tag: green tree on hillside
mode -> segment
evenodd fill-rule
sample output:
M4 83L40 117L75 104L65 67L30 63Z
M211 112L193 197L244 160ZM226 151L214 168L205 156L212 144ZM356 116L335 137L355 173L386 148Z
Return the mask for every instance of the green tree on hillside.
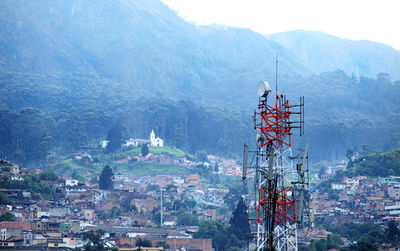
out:
M110 248L106 246L103 237L105 233L105 231L101 229L99 229L95 231L92 230L88 231L83 234L83 238L84 240L88 240L88 242L85 246L85 250L88 251L97 251L104 250L111 251L119 250L116 248Z
M177 220L177 225L192 226L198 225L198 218L195 216L190 214L184 213L182 213L178 215Z
M99 178L99 188L103 190L109 190L113 188L113 183L112 179L113 175L114 175L112 170L109 165L106 165L103 169L101 174Z
M165 241L158 241L155 246L156 247L162 247L165 249L163 250L169 249L170 249L170 248L169 244Z
M0 205L3 204L7 204L9 201L9 199L7 195L2 192L0 192Z
M136 241L135 246L138 247L152 247L152 243L151 240L144 238L146 239L142 239L139 237Z
M398 228L398 223L397 225L396 221L391 221L388 223L388 227L386 233L386 237L388 242L393 243L399 243L400 234L400 230Z
M15 221L15 215L12 213L8 211L0 215L0 222L3 221Z
M107 152L110 153L118 151L121 148L122 144L122 125L119 123L118 123L112 127L108 132L107 135L107 139L109 142L107 145Z
M209 220L202 220L201 222L200 220L198 231L192 236L195 238L213 238L217 232L217 223L213 221Z
M247 194L248 191L246 186L242 184L238 185L234 185L230 187L229 192L225 195L223 199L224 201L227 205L230 210L234 210L241 197L243 194Z
M144 158L145 157L147 156L149 152L149 148L148 148L147 144L143 144L141 147L141 154Z
M238 238L238 239L243 241L247 239L249 235L250 231L250 226L248 220L248 216L247 207L244 202L242 197L237 205L237 206L230 220L231 230Z
M55 174L53 170L49 169L47 170L39 175L41 181L42 180L52 181L56 181L60 178L56 175L58 174Z

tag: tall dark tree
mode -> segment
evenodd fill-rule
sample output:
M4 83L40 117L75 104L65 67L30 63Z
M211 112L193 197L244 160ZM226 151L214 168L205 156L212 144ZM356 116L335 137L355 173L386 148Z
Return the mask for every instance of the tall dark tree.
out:
M219 167L217 162L216 161L214 168L214 172L217 173L219 172Z
M118 151L121 148L122 144L122 125L119 123L118 123L115 125L108 131L107 136L107 140L109 141L107 145L107 152L109 153Z
M103 190L108 190L113 188L113 183L112 179L113 175L114 175L112 170L109 165L106 165L103 169L101 174L99 178L99 188Z
M398 224L394 221L390 221L388 224L387 232L386 237L388 242L393 243L398 243L400 235L400 230L398 228Z
M141 147L141 153L143 157L147 156L149 152L149 149L147 145L145 144L144 143Z
M352 158L354 154L353 150L349 149L348 149L346 153L346 156L348 159L350 163L352 160Z
M242 197L239 201L235 210L233 213L231 220L230 218L231 231L237 236L239 240L245 240L248 238L250 231L250 226L248 220L248 216L247 207L244 202Z

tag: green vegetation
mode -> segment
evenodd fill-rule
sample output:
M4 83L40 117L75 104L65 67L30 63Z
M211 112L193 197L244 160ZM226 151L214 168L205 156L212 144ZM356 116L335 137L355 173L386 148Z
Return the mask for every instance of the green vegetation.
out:
M239 201L241 201L242 197L240 197L244 194L247 194L248 192L247 186L246 186L243 184L239 185L241 186L236 186L231 184L229 191L224 197L224 202L229 206L227 207L231 210L234 210Z
M113 189L113 181L112 179L113 175L114 175L112 170L109 165L106 165L103 169L101 174L99 178L99 188L103 190L108 190Z
M192 237L199 238L211 238L213 247L218 250L226 249L236 247L243 247L247 241L250 231L250 227L248 221L247 207L241 199L238 203L232 217L229 222L231 226L225 227L221 224L217 222L208 220L202 220L199 224L198 233L197 231Z
M148 148L147 144L145 144L141 146L141 154L144 158L145 157L147 156L149 152L149 148Z
M389 151L384 153L379 152L371 153L358 157L354 162L350 162L349 170L346 170L345 175L352 177L360 175L370 176L375 177L379 176L384 177L392 175L400 175L400 149L393 149Z
M8 176L3 176L0 181L0 188L4 188L19 189L26 190L32 193L40 193L41 196L46 199L50 199L53 194L55 190L54 189L51 185L41 181L45 179L41 179L40 175L36 174L27 174L22 176L23 180L24 181L14 180L10 180L12 179Z
M248 220L247 206L244 203L243 198L241 198L237 205L236 209L233 212L232 217L230 221L231 229L232 233L236 235L236 236L239 240L244 241L248 239L249 238L250 230L250 226Z
M6 212L1 214L0 217L0 222L3 221L15 221L15 215L12 213L8 211Z
M102 219L113 219L117 218L121 216L122 212L121 208L117 207L113 206L110 212L103 212L98 216ZM137 209L136 210L137 212Z
M140 237L137 239L136 240L135 246L138 247L152 247L152 243L151 240L147 239L146 238L142 239Z
M340 236L341 235L333 234L331 235L327 235L329 236L325 239L314 239L312 240L310 245L306 247L301 247L300 250L309 251L324 251L332 249L339 249L339 246L343 244L343 242Z
M149 149L150 153L158 155L161 154L165 153L178 157L183 157L187 156L187 153L177 148L167 147L154 147L150 146Z
M301 249L310 251L319 250L325 251L333 248L338 249L343 242L340 237L343 237L351 241L355 241L358 243L349 247L341 248L339 249L344 251L363 250L378 250L378 245L386 243L395 244L395 245L399 244L400 238L400 231L398 228L398 224L394 221L389 221L385 227L369 223L356 224L354 223L346 223L335 227L330 225L326 225L327 230L335 234L329 235L327 239L316 240L312 240L311 245L310 245Z
M9 199L6 194L5 194L2 192L0 192L0 205L9 203L10 200Z
M159 191L160 189L159 185L157 184L148 184L146 188L146 191Z
M359 242L363 241L364 242L368 242L373 244L378 243L383 243L385 240L385 233L381 226L373 224L367 223L360 224L350 223L346 223L336 227L330 227L326 230L339 234L341 236L346 238L350 240L354 240Z
M328 37L328 41L337 39L346 44L346 51L352 55L344 65L342 56L315 55L309 68L301 56L293 58L293 54L308 55L308 47L293 52L266 37L246 29L207 27L199 28L183 20L160 2L136 1L128 6L123 2L110 6L105 2L83 5L77 17L61 10L71 9L70 3L44 0L45 4L58 15L49 15L39 3L26 4L16 1L0 1L0 13L4 17L0 22L6 40L0 46L2 54L0 73L0 157L10 159L21 165L49 165L63 156L86 149L96 149L102 139L112 138L109 151L115 153L123 140L129 137L146 138L152 128L168 144L193 154L202 152L236 157L241 156L243 143L252 143L254 139L250 116L256 105L255 86L261 75L270 80L275 76L274 60L265 60L279 54L283 63L280 69L280 90L285 91L291 101L302 95L306 97L307 114L305 130L315 159L329 159L333 154L344 157L346 149L358 144L374 144L377 149L387 149L400 146L400 117L398 112L400 87L398 68L399 52L389 47ZM349 74L357 67L369 73L358 82ZM26 24L22 33L16 33L13 24L20 22ZM140 14L136 15L125 9L140 10ZM352 52L360 47L364 48L361 54ZM109 13L115 13L119 18L115 21ZM328 67L316 71L315 62L321 67ZM318 35L312 37L323 44ZM48 51L48 44L52 44L52 49ZM337 51L343 51L340 45Z
M193 215L186 213L182 213L178 215L177 221L177 225L190 226L194 226L198 225L199 222L197 217Z
M85 250L88 251L98 251L96 250L102 251L100 250L115 251L119 249L115 248L108 248L105 244L105 240L102 239L105 233L105 231L101 229L99 229L95 231L91 230L86 232L84 232L83 237L84 240L89 240L89 241L85 246Z
M120 152L112 153L107 153L99 151L94 151L91 158L84 157L78 160L72 156L66 156L60 160L56 161L48 166L55 170L58 174L69 174L77 178L78 173L81 174L99 175L101 172L101 163L108 164L114 168L118 168L119 172L127 172L133 174L137 174L146 175L154 173L161 174L169 173L176 174L188 174L190 171L182 167L165 165L151 164L137 164L135 158L141 154L141 147L130 147ZM170 147L149 147L149 152L156 155L163 154L167 154L178 157L191 156L179 149ZM132 158L128 163L122 164L115 163L115 160L121 160L127 158L128 156Z
M156 245L154 246L157 247L163 247L166 251L166 249L170 249L170 248L169 244L165 241L157 241Z
M137 164L130 167L129 166L128 172L131 174L146 175L150 175L171 174L186 174L190 173L190 170L186 168L182 167L165 165L147 164Z
M108 153L112 153L117 151L120 150L123 142L122 141L122 136L123 126L119 123L117 123L108 131L107 136L108 143L106 149Z
M35 78L30 81L16 76L18 81L24 84L24 91L31 96L43 95L44 104L37 105L34 109L24 109L29 103L17 96L15 102L21 112L6 110L0 111L0 153L20 164L37 163L41 165L51 165L56 162L62 166L85 167L85 163L59 163L65 160L55 156L66 156L81 149L92 149L92 155L102 154L102 149L97 148L101 139L105 139L116 121L121 121L121 128L126 128L127 132L135 132L136 137L147 137L149 128L159 128L157 132L168 144L184 150L184 152L174 148L149 148L150 153L156 154L167 153L180 157L185 156L185 152L196 153L203 159L207 153L239 156L243 142L252 142L254 133L249 126L250 120L248 116L251 112L239 112L234 109L224 110L225 105L213 106L189 102L163 98L148 98L139 100L135 97L125 96L124 88L113 90L108 89L107 81L99 79L86 82L85 77L72 79L77 85L90 91L84 92L68 82L64 82L59 79L51 79L57 84L51 88L44 82ZM398 146L400 141L400 133L396 125L400 123L400 118L393 110L387 109L396 105L399 99L395 94L400 93L399 86L380 79L363 79L359 85L354 85L351 79L340 71L313 77L305 82L304 86L295 85L295 81L291 80L287 84L293 85L293 96L303 90L310 90L310 107L323 102L322 109L311 110L308 116L307 136L313 143L313 158L330 158L331 149L339 149L337 155L346 155L345 149L353 147L354 142L374 143L377 148L384 148ZM140 147L121 153L116 147L113 154L106 156L110 159L119 159L140 154ZM11 93L15 92L22 97L22 87L6 84L4 89ZM81 93L79 99L65 97L58 93L61 89L66 91L65 96L75 97L76 93ZM336 106L338 103L348 108L349 112L340 112ZM348 103L354 96L359 97L359 104ZM3 107L9 107L8 103L0 98ZM334 115L330 118L322 115L327 112ZM101 95L108 105L97 99ZM122 141L128 138L121 132ZM380 103L377 109L372 103ZM321 135L334 135L330 137L321 137ZM374 138L379 132L380 138ZM61 108L59 100L64 104ZM339 89L340 95L335 94ZM377 87L380 91L375 93Z
M39 174L39 179L41 180L54 181L58 181L59 179L59 177L55 174L53 170L49 169Z
M372 152L374 153L366 152L357 158L353 161L349 162L346 171L338 171L335 176L325 181L321 182L318 188L321 192L329 192L332 199L338 194L330 189L332 182L339 182L345 177L355 177L360 175L374 177L384 177L392 175L400 175L400 149L393 149L389 151L384 153L378 152Z

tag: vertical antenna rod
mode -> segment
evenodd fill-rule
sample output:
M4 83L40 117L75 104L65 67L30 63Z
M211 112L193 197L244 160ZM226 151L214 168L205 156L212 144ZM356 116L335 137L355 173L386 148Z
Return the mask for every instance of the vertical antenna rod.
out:
M278 55L276 52L276 97L278 94Z

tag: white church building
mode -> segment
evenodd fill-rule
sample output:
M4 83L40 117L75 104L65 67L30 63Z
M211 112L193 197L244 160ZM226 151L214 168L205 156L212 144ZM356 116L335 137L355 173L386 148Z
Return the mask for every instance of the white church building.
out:
M164 146L163 141L164 140L160 138L155 136L154 130L152 130L150 134L150 136L149 140L141 139L135 139L131 138L128 140L126 142L123 146L126 147L131 146L138 147L145 144L148 145L156 147L162 147Z
M150 145L153 146L157 147L161 147L165 146L163 144L163 140L160 138L155 136L154 130L152 130L150 134Z

